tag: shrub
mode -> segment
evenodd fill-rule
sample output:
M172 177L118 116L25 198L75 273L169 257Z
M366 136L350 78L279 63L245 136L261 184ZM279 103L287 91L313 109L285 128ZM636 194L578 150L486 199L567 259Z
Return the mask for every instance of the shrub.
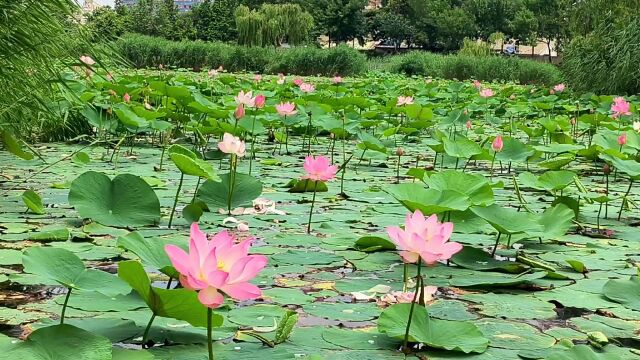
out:
M478 57L485 56L490 56L494 55L491 45L484 42L480 42L465 38L463 41L463 46L458 52L459 55L468 56L474 56Z
M516 81L523 84L531 83L552 85L562 81L562 75L559 69L553 65L524 59L493 56L440 55L426 52L414 51L406 54L389 57L386 66L382 66L377 62L376 67L391 72L403 73L409 75L418 75L460 80L475 79L486 81Z
M320 49L312 47L297 47L289 49L281 49L237 46L218 42L186 41L176 42L159 38L137 35L128 35L117 41L117 47L123 56L127 59L136 67L156 67L161 64L198 70L202 68L216 68L221 65L229 71L244 71L264 73L289 73L301 75L356 75L366 71L366 57L355 50L346 46L340 46L330 49Z

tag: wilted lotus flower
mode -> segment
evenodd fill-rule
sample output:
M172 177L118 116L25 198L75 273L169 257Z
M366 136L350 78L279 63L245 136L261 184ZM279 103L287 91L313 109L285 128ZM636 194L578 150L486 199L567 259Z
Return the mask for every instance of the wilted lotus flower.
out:
M84 64L88 66L91 66L95 64L95 61L89 56L84 55L80 57L80 61Z
M480 91L480 96L484 98L488 98L494 96L494 94L493 90L489 88L485 88Z
M239 157L244 157L246 149L245 143L238 138L228 133L223 134L223 141L218 143L218 148L223 152L229 154L233 154Z
M414 103L414 98L411 96L398 96L397 101L397 106L410 105Z
M403 303L411 303L415 295L413 292L408 292L396 291L389 294L383 295L377 305L389 305ZM433 300L433 295L437 292L438 288L435 286L426 286L421 293L423 296L422 302L426 303ZM420 303L420 298L415 300Z
M301 83L303 84L299 85L300 90L304 93L310 93L314 91L315 90L315 86L309 83Z
M276 106L277 113L281 116L292 116L296 114L298 110L295 110L295 104L293 103L287 102L285 103L281 103L277 105Z

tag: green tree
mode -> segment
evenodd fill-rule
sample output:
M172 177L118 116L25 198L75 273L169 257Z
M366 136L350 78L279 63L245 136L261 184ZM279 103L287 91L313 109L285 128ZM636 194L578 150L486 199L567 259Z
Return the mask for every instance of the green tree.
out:
M237 33L234 14L238 4L238 0L205 0L192 10L192 17L195 30L196 38L203 40L235 41L237 38Z
M383 9L371 11L368 15L368 29L373 39L377 41L384 40L392 41L390 42L395 46L396 51L403 42L410 42L412 35L415 31L407 17L401 14L395 12L388 8L381 8Z
M319 33L328 36L330 41L342 42L358 38L363 44L366 33L366 20L364 14L364 8L367 4L367 0L316 0L314 6L316 10L314 14L314 19Z
M239 6L236 10L235 14L236 24L238 31L238 43L247 46L279 46L285 43L292 45L298 45L307 41L310 31L313 27L313 17L296 4L263 4L258 10L252 10L245 6Z
M94 41L103 40L113 40L121 36L125 33L125 28L124 17L119 15L115 10L109 7L100 7L87 16L86 25L91 33L92 38Z
M549 56L549 61L551 62L552 43L555 42L558 49L559 49L568 29L567 26L566 12L568 4L567 0L527 0L527 7L534 16L536 23L535 36L537 40L544 41L547 45Z
M515 37L513 21L514 22L519 11L525 10L524 4L522 0L467 0L464 4L464 9L474 16L477 26L477 37L487 41L491 34L498 32L504 33L508 37ZM522 28L517 30L521 32Z

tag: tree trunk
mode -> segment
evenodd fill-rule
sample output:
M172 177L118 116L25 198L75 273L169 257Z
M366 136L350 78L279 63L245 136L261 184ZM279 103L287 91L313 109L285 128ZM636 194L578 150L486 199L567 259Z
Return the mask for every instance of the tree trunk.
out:
M552 63L551 45L551 40L547 40L548 54L548 58L550 63Z

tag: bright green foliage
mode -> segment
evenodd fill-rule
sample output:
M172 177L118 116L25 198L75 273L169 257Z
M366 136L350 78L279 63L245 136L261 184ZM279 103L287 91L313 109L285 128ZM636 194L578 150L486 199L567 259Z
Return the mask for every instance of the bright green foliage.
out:
M211 41L215 40L228 42L237 40L236 24L234 18L234 12L239 3L235 0L205 0L193 9L190 15L193 22L193 26L195 30L195 38L202 40Z
M146 182L139 177L129 174L121 174L112 179L101 173L90 171L81 175L72 182L68 200L76 209L81 216L92 219L102 224L113 226L142 225L157 223L160 218L160 207L158 199L153 190Z
M313 26L313 18L297 4L263 4L258 10L252 10L245 6L241 6L237 8L235 13L238 32L238 43L242 45L251 46L279 46L285 43L292 45L298 45L303 43L307 39L309 32Z

